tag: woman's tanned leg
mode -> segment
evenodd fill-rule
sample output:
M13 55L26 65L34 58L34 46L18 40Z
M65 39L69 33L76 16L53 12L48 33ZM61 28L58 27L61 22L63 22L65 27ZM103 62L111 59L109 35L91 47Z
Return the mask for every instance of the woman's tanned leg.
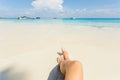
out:
M58 62L60 66L60 69L63 75L65 75L65 80L83 80L83 75L82 64L78 61L74 60L70 60L69 57L68 52L63 49L62 50L63 55L62 55L58 57Z

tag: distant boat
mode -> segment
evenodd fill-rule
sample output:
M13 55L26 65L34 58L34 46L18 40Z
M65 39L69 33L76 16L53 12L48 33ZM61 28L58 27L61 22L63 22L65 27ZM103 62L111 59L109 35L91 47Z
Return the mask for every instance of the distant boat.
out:
M30 19L30 17L24 16L20 16L22 17L18 17L17 19Z
M57 19L55 16L53 19Z
M40 19L40 17L36 17L36 19Z
M77 19L75 17L71 17L70 19Z

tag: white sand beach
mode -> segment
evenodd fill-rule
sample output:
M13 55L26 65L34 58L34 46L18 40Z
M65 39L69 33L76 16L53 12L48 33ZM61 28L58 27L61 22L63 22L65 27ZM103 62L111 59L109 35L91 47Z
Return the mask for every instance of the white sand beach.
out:
M20 79L20 78L24 80L52 80L53 77L49 79L50 73L52 70L57 64L56 58L58 57L57 52L59 52L62 47L66 49L69 52L71 59L80 60L83 65L84 76L84 80L120 80L120 32L120 28L114 28L102 27L104 28L89 27L68 25L68 26L63 24L63 23L48 24L28 23L20 23L0 21L0 73L6 74L12 77L16 76L16 77ZM57 75L57 74L53 72L52 74Z

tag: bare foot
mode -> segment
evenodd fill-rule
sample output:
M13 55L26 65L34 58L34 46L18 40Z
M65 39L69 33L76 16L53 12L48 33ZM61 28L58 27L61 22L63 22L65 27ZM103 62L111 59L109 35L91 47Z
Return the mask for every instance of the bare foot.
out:
M70 60L69 57L68 53L65 49L61 49L63 55L59 56L57 59L59 66L60 64L60 69L63 74L65 74L65 63Z
M62 61L66 60L69 60L69 56L67 51L66 50L62 48L61 50L63 55L62 55L57 58L58 63L59 65Z
M65 49L61 49L63 54L64 60L69 60L69 56L67 51Z

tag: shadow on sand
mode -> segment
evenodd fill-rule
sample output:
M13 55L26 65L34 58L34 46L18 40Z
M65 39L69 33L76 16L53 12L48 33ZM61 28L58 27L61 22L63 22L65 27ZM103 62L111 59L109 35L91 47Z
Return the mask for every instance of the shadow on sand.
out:
M10 67L5 69L1 71L0 72L0 80L25 80L25 72L23 71L24 72L19 71L21 72L16 72L13 67Z
M62 75L62 72L61 74L60 69L58 65L56 65L51 71L47 80L64 80L64 75Z
M21 72L14 70L14 67L9 67L1 71L0 72L0 80L26 80L26 72L24 71L19 71ZM47 80L64 80L64 75L62 75L62 72L61 74L60 69L58 65L56 65L51 71L49 75Z

